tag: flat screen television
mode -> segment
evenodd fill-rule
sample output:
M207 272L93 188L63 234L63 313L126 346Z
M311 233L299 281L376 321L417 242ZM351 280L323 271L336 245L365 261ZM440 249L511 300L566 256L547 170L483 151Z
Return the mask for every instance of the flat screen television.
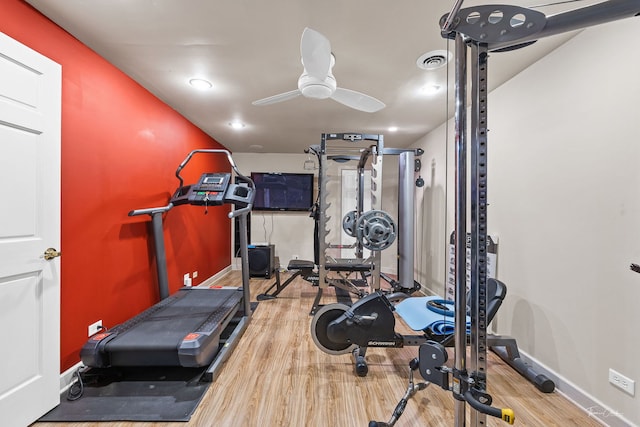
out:
M256 192L253 206L253 210L260 211L308 211L311 207L313 203L313 189L314 175L303 173L281 173L251 172L251 178L255 184Z

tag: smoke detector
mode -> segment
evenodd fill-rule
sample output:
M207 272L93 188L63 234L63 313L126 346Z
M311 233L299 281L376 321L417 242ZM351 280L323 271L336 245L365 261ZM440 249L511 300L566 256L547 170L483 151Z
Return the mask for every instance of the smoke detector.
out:
M418 68L429 71L431 70L435 70L444 66L451 60L452 56L451 52L444 50L435 50L426 53L420 56L416 61Z

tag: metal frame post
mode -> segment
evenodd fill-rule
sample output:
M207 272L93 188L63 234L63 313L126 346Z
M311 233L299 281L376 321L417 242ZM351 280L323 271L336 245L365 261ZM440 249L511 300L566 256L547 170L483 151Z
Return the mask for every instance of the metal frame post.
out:
M466 230L467 220L466 165L467 161L466 150L466 109L467 47L462 34L457 34L455 41L455 77L456 81L455 92L456 103L455 118L455 142L456 152L455 167L456 171L455 182L455 272L455 340L453 382L453 394L456 399L455 404L455 427L465 427L465 401L463 397L466 387L466 328L459 325L466 325Z
M414 152L410 151L406 151L399 155L399 181L398 204L398 258L397 265L398 277L401 287L411 289L414 285L414 258L415 222L414 184L413 175L415 160Z
M252 314L249 289L250 289L249 259L248 252L248 237L247 214L246 213L239 215L240 235L241 266L243 289L243 307L245 312L245 316L249 319L251 318Z
M163 300L169 296L169 291L166 254L163 230L163 217L164 211L160 210L150 214L152 219L152 232L154 237L156 262L156 267L158 279L159 295L160 299Z
M471 196L470 200L471 208L471 249L470 253L471 281L471 361L469 365L475 389L486 392L487 318L487 179L487 65L488 53L486 44L481 44L473 42L471 46L472 74L471 84L472 94L471 123ZM486 414L476 410L471 409L471 426L486 426Z

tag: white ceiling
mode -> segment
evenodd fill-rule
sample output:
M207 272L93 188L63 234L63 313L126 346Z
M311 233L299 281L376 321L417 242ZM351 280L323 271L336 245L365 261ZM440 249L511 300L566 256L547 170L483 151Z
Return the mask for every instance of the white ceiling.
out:
M309 145L318 143L322 132L356 132L385 135L385 147L406 147L445 121L447 113L453 114L453 65L441 69L429 71L418 69L415 61L425 52L454 48L440 34L438 20L452 9L454 0L152 0L25 0L30 4L150 91L233 152L302 153ZM336 63L333 72L339 86L368 94L386 103L386 108L374 114L356 111L331 100L314 100L301 97L269 106L253 106L252 101L295 89L302 70L300 59L300 37L305 26L324 34L330 40ZM570 38L573 33L542 39L530 47L511 52L491 54L489 62L489 88L496 87ZM536 9L550 15L597 2L585 0L577 3L568 2ZM200 92L187 83L194 77L206 79L213 83L213 88ZM437 82L444 90L433 96L425 96L418 89L430 82ZM509 4L531 7L540 4L540 0L511 0ZM238 132L228 126L235 119L247 124ZM487 3L475 0L466 0L463 7ZM398 126L398 132L388 132L388 126Z

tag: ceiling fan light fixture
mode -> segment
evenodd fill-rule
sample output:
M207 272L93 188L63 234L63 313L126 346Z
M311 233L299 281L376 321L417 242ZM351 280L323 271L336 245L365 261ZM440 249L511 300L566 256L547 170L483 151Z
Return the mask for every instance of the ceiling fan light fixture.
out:
M209 89L213 87L212 83L204 79L197 78L193 78L189 80L189 84L193 87L200 90L205 90Z
M336 81L332 74L329 73L323 80L319 80L304 72L300 77L298 81L298 87L301 94L305 97L316 99L327 99L336 91Z
M308 84L301 89L302 94L306 97L316 99L324 99L328 98L332 95L333 91L330 87L322 84Z
M416 60L416 64L418 67L420 69L429 71L438 69L446 65L453 57L452 53L446 50L435 50L423 54Z

